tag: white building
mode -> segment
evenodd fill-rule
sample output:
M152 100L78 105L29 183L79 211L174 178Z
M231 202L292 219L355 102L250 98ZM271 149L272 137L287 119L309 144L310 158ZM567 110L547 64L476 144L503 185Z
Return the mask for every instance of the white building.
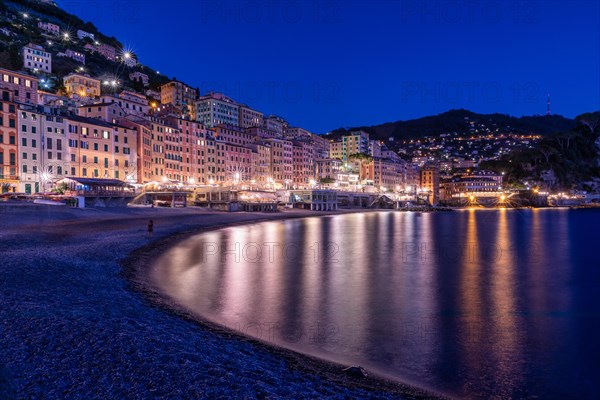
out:
M24 46L22 50L23 60L23 64L24 68L35 71L39 70L47 73L51 73L52 69L51 61L51 53L45 51L45 49L41 46L30 43L28 45Z
M263 120L264 126L267 130L276 132L278 137L283 137L284 130L289 124L283 118L271 115Z
M137 93L128 91L122 91L118 96L112 95L104 95L100 97L101 102L108 103L112 102L117 103L126 114L130 114L134 115L143 116L148 114L149 106L148 101L146 97Z
M95 40L95 35L91 33L81 30L77 30L77 37L80 39L87 38L85 37L92 39L90 40Z
M82 64L85 64L85 54L82 53L74 50L68 49L67 49L64 54L65 56L74 60Z
M238 126L239 122L239 105L232 99L220 93L212 93L201 97L196 103L197 121L202 123L206 127L213 127L221 124Z
M19 140L18 164L20 169L19 174L19 191L26 193L35 193L49 190L52 185L53 180L65 177L68 173L70 160L68 150L68 134L66 130L66 122L61 116L53 114L50 108L45 107L25 106L18 110Z

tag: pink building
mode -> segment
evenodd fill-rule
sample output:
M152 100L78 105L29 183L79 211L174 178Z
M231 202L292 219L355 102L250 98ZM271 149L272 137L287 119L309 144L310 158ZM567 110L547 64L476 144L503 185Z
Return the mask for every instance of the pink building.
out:
M49 22L45 22L39 21L38 24L38 28L50 34L57 36L60 34L60 27L57 25Z
M14 95L14 101L23 103L36 104L38 103L38 78L22 73L0 68L0 88L8 90Z
M112 61L116 61L117 50L115 47L105 44L101 44L96 47L97 51L106 58Z

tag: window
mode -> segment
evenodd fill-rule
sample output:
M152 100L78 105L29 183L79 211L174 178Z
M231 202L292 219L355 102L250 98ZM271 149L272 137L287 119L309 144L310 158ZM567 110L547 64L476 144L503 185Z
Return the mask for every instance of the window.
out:
M105 144L104 147L104 151L107 152L109 151L108 144Z
M71 154L71 162L75 162L76 159L75 154Z
M34 165L32 168L32 173L35 174L37 173L37 166Z
M52 159L52 152L49 151L48 153L48 157L47 157L49 160Z
M82 156L82 161L83 163L87 163L87 156L85 155ZM75 161L74 158L75 155L72 155L72 161Z
M27 159L27 153L23 152L22 155L22 159L25 160Z
M32 139L31 142L31 146L32 148L36 148L37 146L37 141L34 139Z
M35 133L33 134L38 133L36 131L36 127L31 127L31 133Z
M23 173L27 173L27 165L23 164L22 167L22 171Z
M82 174L84 177L87 176L87 168L82 168Z
M98 164L98 157L96 156L94 156L93 160L94 164Z
M52 149L52 140L51 138L47 138L47 149Z
M27 140L26 138L22 138L22 146L27 146Z
M99 145L98 147L98 143L94 143L93 145L93 149L96 151L98 151Z
M56 142L56 148L57 150L62 151L62 141L61 139L57 139Z
M32 160L35 160L33 161L37 160L37 154L36 153L32 153Z
M22 125L21 130L26 133L27 131L27 127L26 125Z
M9 144L14 145L16 144L16 139L14 135L10 135L12 136L9 136Z
M11 128L15 128L16 126L16 121L13 119L9 119L9 127Z

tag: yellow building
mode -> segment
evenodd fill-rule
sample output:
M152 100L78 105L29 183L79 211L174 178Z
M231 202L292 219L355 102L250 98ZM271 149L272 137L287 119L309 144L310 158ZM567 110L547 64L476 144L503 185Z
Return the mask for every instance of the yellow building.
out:
M86 75L72 73L63 78L64 85L68 96L71 97L75 96L82 97L100 97L101 93L101 81Z

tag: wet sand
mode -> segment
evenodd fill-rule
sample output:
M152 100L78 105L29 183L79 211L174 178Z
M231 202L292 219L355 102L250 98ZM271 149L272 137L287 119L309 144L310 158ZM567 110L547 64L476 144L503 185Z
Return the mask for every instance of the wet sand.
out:
M398 383L375 378L352 378L341 371L341 366L268 345L194 318L152 288L144 272L156 256L186 237L198 232L230 225L286 218L295 218L326 214L292 210L278 213L226 213L193 209L130 208L116 209L73 209L61 207L0 203L0 375L0 398L175 398L431 398L430 394ZM154 234L151 240L147 238L147 221L154 220Z

